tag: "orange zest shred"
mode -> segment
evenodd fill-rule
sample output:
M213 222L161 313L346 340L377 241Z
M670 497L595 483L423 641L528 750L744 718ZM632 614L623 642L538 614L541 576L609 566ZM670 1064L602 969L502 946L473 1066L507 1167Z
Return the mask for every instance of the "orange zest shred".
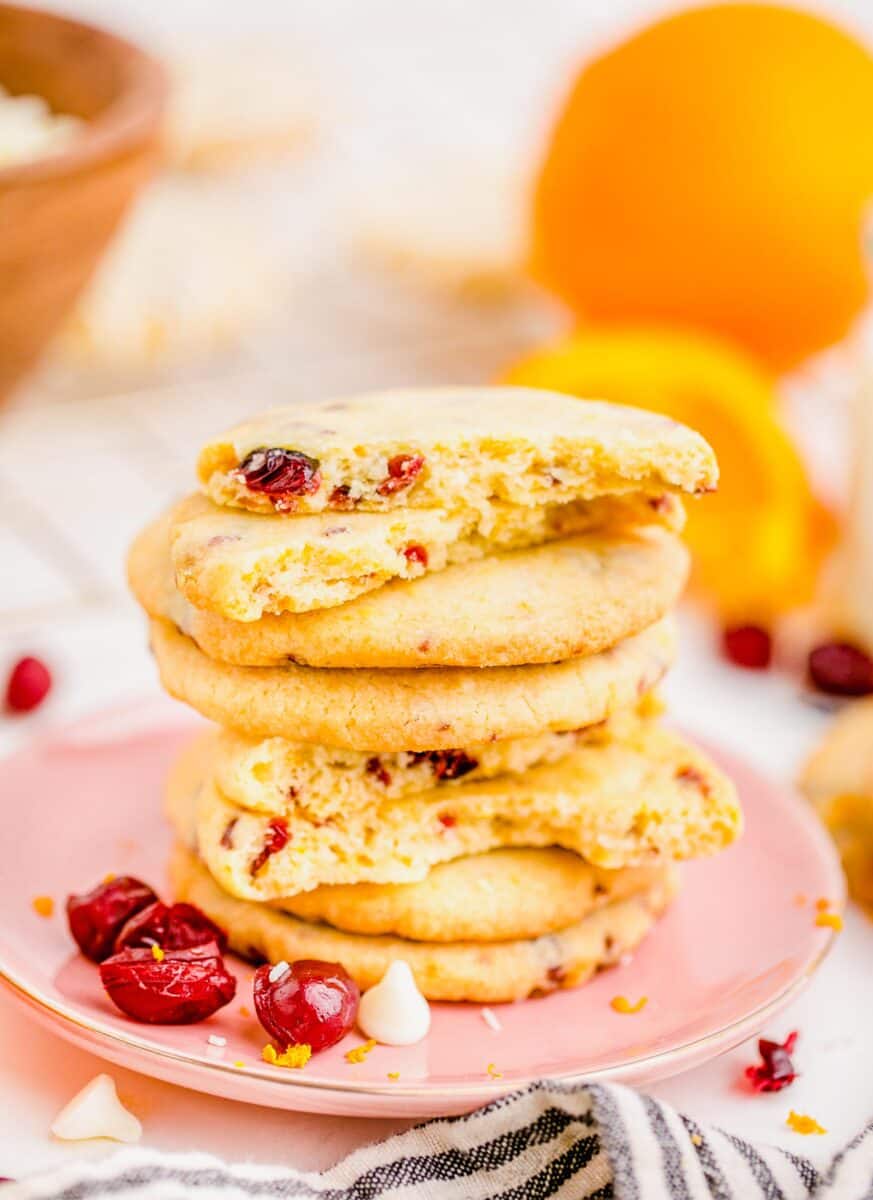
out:
M387 1072L387 1078L393 1081L399 1080L400 1076L399 1072Z
M790 1110L788 1117L786 1119L786 1125L795 1132L804 1135L822 1135L827 1133L827 1130L816 1121L813 1117Z
M165 957L165 953L159 945L155 944L151 948L152 956L156 962L162 962Z
M815 921L815 925L821 927L829 927L837 931L843 930L843 920L840 914L826 911L820 911L816 917Z
M264 1061L272 1065L289 1068L300 1069L304 1067L311 1057L312 1052L310 1044L290 1044L284 1052L278 1053L272 1044L266 1044L262 1051L262 1057Z
M250 1010L245 1006L240 1006L239 1011L240 1016L244 1018L250 1018L251 1014Z
M502 1078L502 1072L498 1072L493 1062L487 1065L486 1071L489 1077L494 1079L498 1079Z
M112 872L108 872L103 878L102 882L105 884L111 883L116 877L116 874Z
M236 1068L242 1068L246 1065L243 1060L237 1060L232 1064Z
M352 1064L360 1063L364 1061L369 1053L377 1044L376 1040L371 1038L365 1042L347 1051L345 1055L346 1061Z
M630 1015L638 1013L645 1007L648 1001L648 996L642 996L637 1002L632 1004L625 996L617 995L610 1002L611 1008L616 1012L622 1014Z
M831 906L830 902L826 897L822 897L817 899L815 904L816 910L820 912L827 911Z
M41 917L50 918L54 912L54 900L49 896L42 895L35 897L32 901L32 907L35 913Z

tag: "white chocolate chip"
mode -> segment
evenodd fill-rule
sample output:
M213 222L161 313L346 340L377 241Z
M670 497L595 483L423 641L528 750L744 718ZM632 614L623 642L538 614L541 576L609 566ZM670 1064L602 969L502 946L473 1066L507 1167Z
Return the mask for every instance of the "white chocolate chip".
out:
M431 1017L428 1002L418 989L410 967L404 960L394 960L380 982L366 992L361 999L358 1014L358 1025L365 1036L387 1045L410 1045L421 1041L429 1032Z
M100 1074L90 1081L81 1091L77 1093L57 1116L51 1126L51 1131L56 1137L66 1140L85 1140L95 1138L106 1138L129 1143L138 1142L142 1134L142 1127L138 1119L123 1106L118 1097L114 1080L108 1074Z

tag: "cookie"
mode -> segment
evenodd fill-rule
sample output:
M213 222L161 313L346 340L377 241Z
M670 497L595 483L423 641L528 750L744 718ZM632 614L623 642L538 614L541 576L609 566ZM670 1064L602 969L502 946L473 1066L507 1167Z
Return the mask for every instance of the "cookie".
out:
M688 554L681 542L663 529L654 528L569 537L530 549L493 555L409 582L395 582L335 608L263 618L245 624L193 607L177 592L168 554L169 513L140 533L128 557L128 576L134 595L152 617L170 620L190 636L209 657L237 665L272 666L292 662L315 667L344 668L348 667L507 666L544 663L600 652L658 620L675 605L687 576Z
M832 723L822 743L807 762L799 781L802 790L814 804L834 839L841 856L851 895L869 910L873 912L873 698L852 703L842 710Z
M609 903L634 895L658 883L663 876L662 866L607 870L590 866L574 853L552 847L501 849L436 865L421 882L397 885L361 884L320 888L277 902L276 907L309 922L323 922L345 932L372 935L392 935L416 941L452 942L463 941L499 941L533 938L571 926Z
M733 785L705 756L678 736L649 721L633 735L604 745L582 746L554 764L532 768L522 774L440 788L324 818L315 816L291 797L282 816L252 813L232 803L218 790L208 770L210 741L201 742L185 755L178 776L170 776L167 809L178 836L193 845L221 887L239 898L272 901L326 885L368 883L408 883L424 879L435 864L504 847L560 847L574 852L595 865L613 869L701 857L721 851L740 834L741 815ZM201 772L199 789L190 790L198 755Z
M206 735L202 759L220 792L233 803L249 811L282 816L287 810L290 796L312 819L325 820L429 790L443 790L448 797L460 781L472 782L506 774L519 774L533 766L559 761L581 745L601 745L630 736L644 720L659 715L662 705L652 692L632 708L614 713L606 722L576 730L484 743L451 750L378 754L338 749L280 738L252 739L231 730L216 730Z
M377 752L452 749L469 744L578 728L605 720L613 711L630 706L655 686L675 657L675 624L668 618L600 653L552 664L481 669L453 668L422 670L331 670L293 665L264 668L231 666L210 660L195 643L166 621L151 621L151 641L164 689L216 722L253 737L277 736L336 747Z
M284 303L290 285L278 265L270 238L255 226L237 196L207 192L192 181L165 175L149 187L131 213L57 340L54 352L66 363L81 369L125 373L186 364L209 355L231 352L269 326Z
M404 509L382 512L352 512L340 518L330 512L298 516L295 520L222 508L196 494L175 507L169 517L169 541L175 581L179 590L194 606L238 622L252 622L266 614L296 613L337 606L395 579L409 580L444 568L451 563L466 563L495 552L535 545L571 534L653 517L649 504L614 498L526 508L507 504L492 505L486 529L472 512L446 514L437 509Z
M409 963L421 992L431 1000L493 1003L522 999L534 992L581 985L600 968L614 963L640 943L679 890L675 871L666 868L656 884L636 894L609 904L560 931L539 938L498 941L441 943L343 932L322 923L311 923L266 905L235 899L222 891L192 853L180 847L174 851L170 869L171 883L176 899L194 904L227 931L231 948L245 957L275 962L307 958L341 962L363 990L378 982L391 962L400 957Z
M197 471L205 493L218 503L265 513L360 509L379 510L405 506L486 512L495 500L528 506L561 503L611 494L644 493L656 498L666 492L701 493L716 487L717 468L713 452L701 436L667 417L640 410L533 389L468 387L433 389L404 389L276 409L248 421L208 442L200 454Z

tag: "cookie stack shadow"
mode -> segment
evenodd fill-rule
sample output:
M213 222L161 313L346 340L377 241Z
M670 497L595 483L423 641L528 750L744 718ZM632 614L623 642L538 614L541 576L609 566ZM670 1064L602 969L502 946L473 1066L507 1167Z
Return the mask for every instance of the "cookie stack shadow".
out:
M377 982L392 959L405 958L429 999L500 1002L576 985L635 950L679 891L678 862L718 852L740 834L741 816L733 786L700 750L662 724L657 687L676 655L674 610L687 576L681 494L710 490L717 471L707 443L680 425L634 410L518 390L470 389L381 395L277 411L206 444L199 461L200 488L140 533L128 557L131 588L150 618L151 638L163 686L216 724L183 751L167 784L167 812L177 837L170 873L177 898L195 903L228 931L231 948L252 960L339 960L364 989Z

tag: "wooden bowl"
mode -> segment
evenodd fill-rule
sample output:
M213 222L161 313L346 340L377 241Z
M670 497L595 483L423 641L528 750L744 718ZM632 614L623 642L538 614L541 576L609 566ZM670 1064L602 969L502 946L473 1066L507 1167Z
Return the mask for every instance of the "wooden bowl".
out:
M159 64L134 46L105 31L52 14L0 3L0 83L12 93L32 93L43 97L54 110L82 117L88 123L62 151L0 169L0 400L4 399L32 365L70 310L91 275L127 207L156 164L160 150L160 128L167 87L165 75Z

